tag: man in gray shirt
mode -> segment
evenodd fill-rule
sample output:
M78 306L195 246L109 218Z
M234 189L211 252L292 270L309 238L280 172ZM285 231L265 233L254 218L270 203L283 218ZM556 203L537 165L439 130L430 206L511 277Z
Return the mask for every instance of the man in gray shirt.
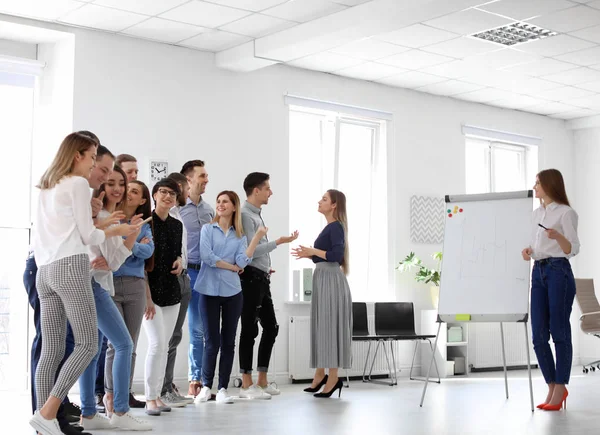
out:
M242 376L242 387L240 391L240 397L255 399L270 399L272 395L277 395L281 392L267 381L267 375L269 363L279 327L276 319L270 287L271 261L269 253L282 243L290 243L298 237L298 232L296 231L289 236L279 238L274 241L269 241L266 234L260 241L256 249L251 263L244 270L240 277L244 301L241 318L241 331L239 347L239 363ZM243 186L247 196L247 201L243 204L241 213L244 232L250 243L258 228L265 225L261 215L261 207L267 204L272 193L269 180L269 175L265 173L253 172L245 178ZM258 335L258 324L259 320L262 327L262 334L258 351L258 376L257 385L253 385L252 374L253 351L255 340Z

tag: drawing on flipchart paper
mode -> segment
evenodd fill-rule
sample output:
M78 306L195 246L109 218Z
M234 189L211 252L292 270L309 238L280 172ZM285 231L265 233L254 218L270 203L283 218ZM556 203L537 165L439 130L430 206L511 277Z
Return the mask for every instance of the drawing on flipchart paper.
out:
M490 232L493 228L493 234L489 233L485 235L480 232L469 231L468 221L465 218L460 224L461 227L460 232L461 236L460 245L460 278L507 278L511 277L521 281L523 277L518 277L513 275L516 271L509 267L512 259L508 256L514 255L509 251L507 238L497 238L498 234L498 226L497 217L494 217L493 227L489 226Z

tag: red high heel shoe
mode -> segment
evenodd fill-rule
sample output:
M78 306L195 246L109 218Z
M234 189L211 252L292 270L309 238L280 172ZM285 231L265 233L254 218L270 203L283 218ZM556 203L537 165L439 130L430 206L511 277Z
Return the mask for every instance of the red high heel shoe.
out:
M555 405L548 404L546 405L542 408L541 409L548 411L557 411L562 409L564 403L564 409L566 409L566 401L568 394L568 390L565 389L561 402Z
M547 404L548 403L544 403L537 405L537 409L543 409Z

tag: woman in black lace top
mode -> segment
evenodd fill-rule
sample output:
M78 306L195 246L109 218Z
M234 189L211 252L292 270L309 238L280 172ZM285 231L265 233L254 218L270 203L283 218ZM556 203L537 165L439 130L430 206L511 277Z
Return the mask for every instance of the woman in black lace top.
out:
M163 383L167 360L168 342L172 334L178 317L181 298L181 290L177 276L182 272L182 265L181 252L183 228L182 223L169 215L169 210L176 205L176 198L179 193L179 185L171 179L163 179L153 186L152 195L156 205L152 218L153 235L155 248L154 253L154 268L147 273L150 292L148 300L147 316L143 323L148 339L148 351L146 359L145 375L146 413L159 416L162 411L167 412L171 409L160 400L160 395Z

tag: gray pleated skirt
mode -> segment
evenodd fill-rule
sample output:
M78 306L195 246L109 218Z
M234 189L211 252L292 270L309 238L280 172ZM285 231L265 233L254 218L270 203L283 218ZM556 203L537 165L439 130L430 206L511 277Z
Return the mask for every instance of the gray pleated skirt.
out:
M319 262L316 266L313 276L313 290L311 304L311 331L310 368L351 368L352 362L352 299L350 289L347 280L338 263L326 262Z

